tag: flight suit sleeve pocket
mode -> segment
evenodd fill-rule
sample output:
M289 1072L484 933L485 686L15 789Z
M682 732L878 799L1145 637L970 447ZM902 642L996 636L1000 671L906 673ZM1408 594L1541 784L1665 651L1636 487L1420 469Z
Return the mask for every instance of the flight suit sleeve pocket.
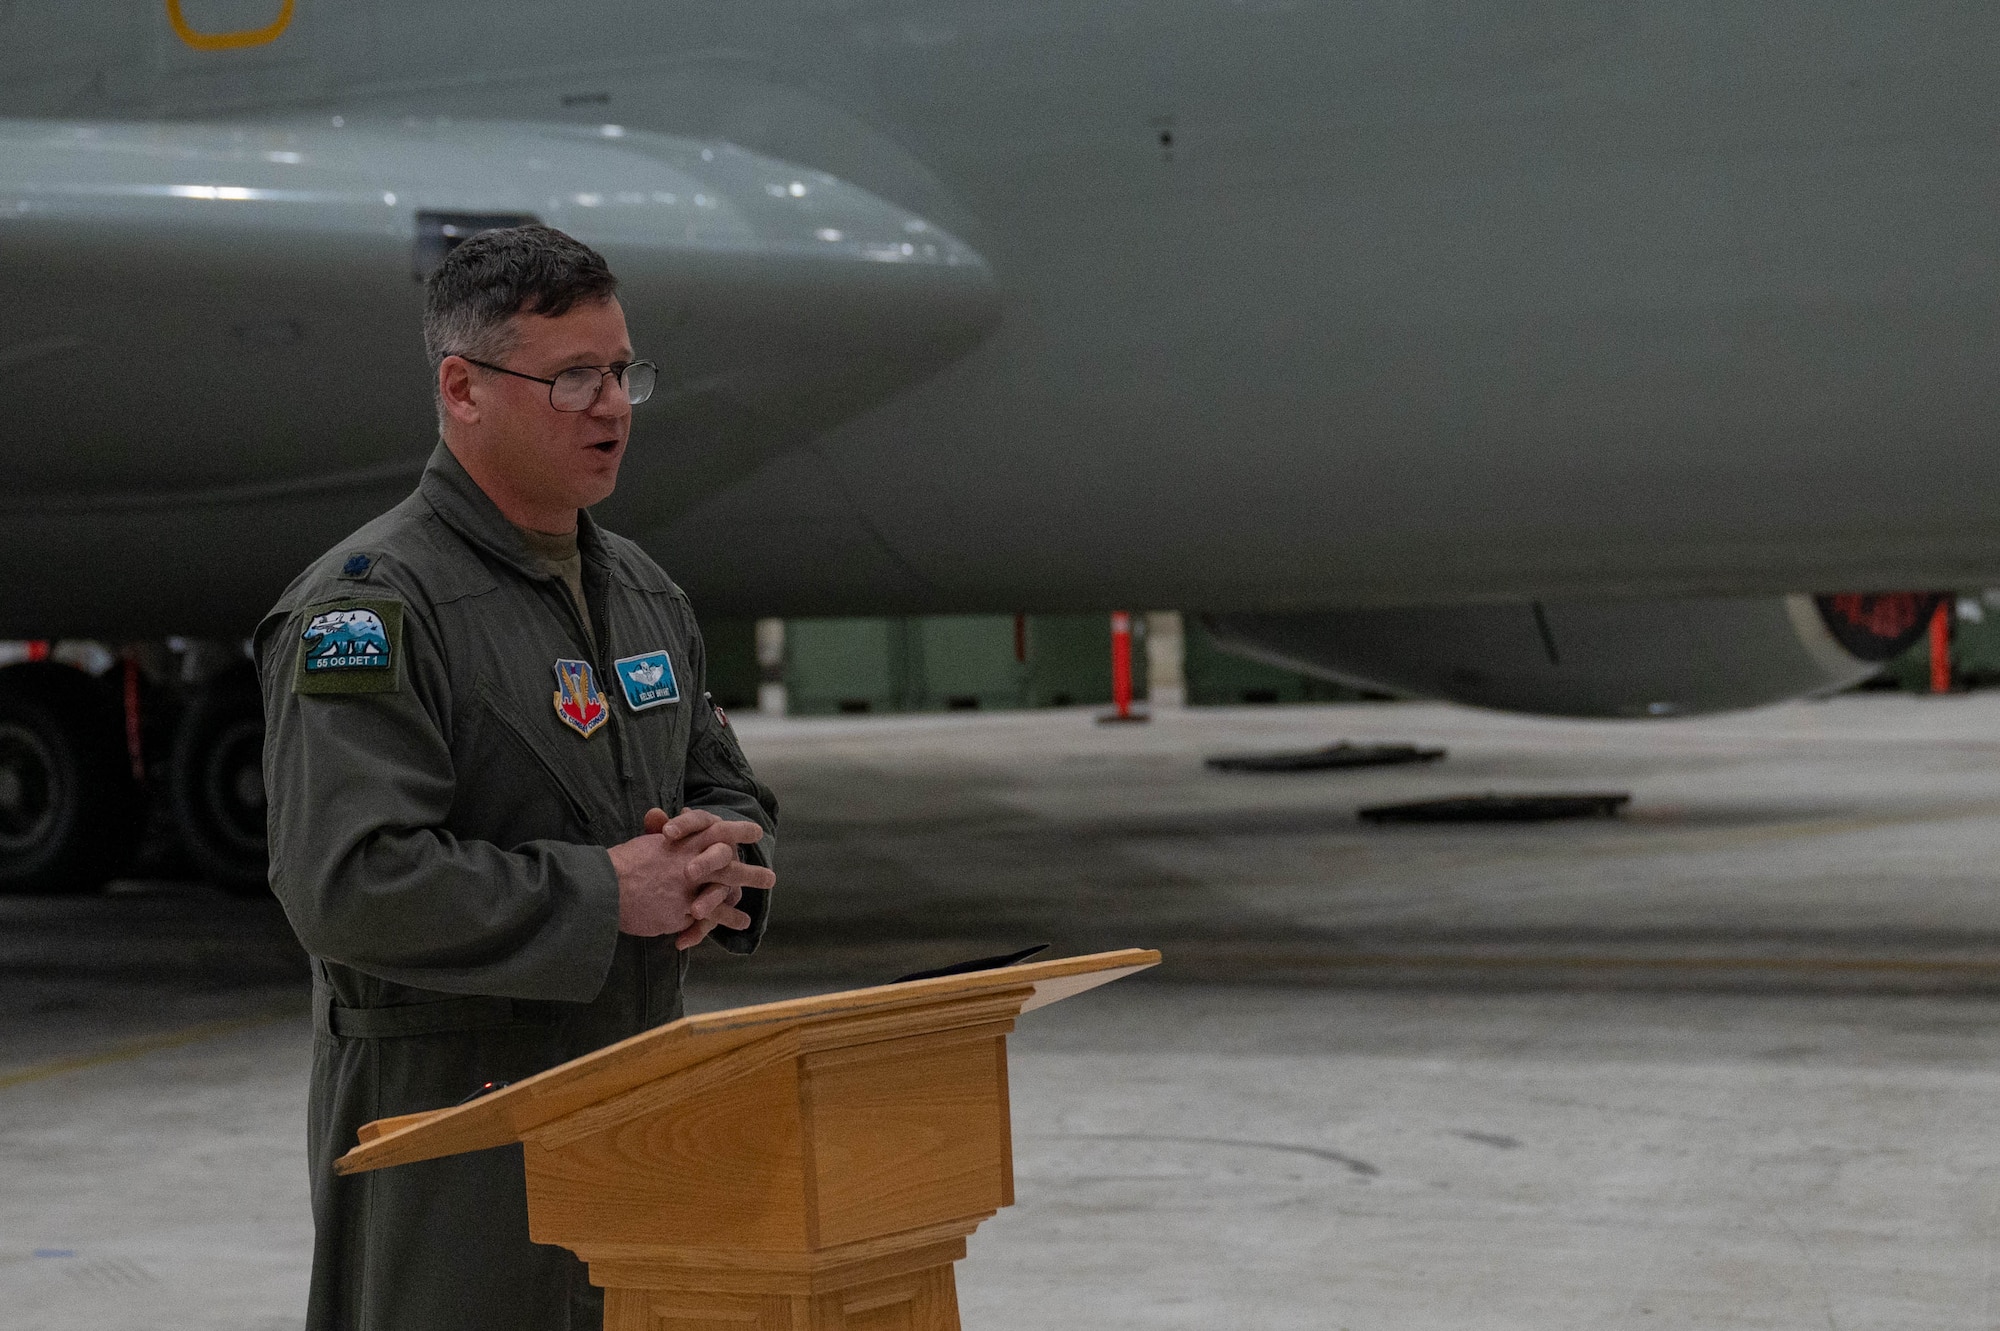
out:
M329 695L397 692L400 688L404 650L404 604L397 600L378 598L344 598L311 605L297 618L300 629L292 688L298 695Z
M686 798L690 805L757 821L775 833L779 803L770 788L757 779L734 734L706 694L695 705L709 710L714 722L697 729L689 751ZM741 848L747 860L768 865L771 842Z
M747 792L756 790L759 785L745 755L732 732L722 723L703 728L696 736L692 756L696 757L708 774L721 783ZM713 709L713 705L705 695L697 705Z

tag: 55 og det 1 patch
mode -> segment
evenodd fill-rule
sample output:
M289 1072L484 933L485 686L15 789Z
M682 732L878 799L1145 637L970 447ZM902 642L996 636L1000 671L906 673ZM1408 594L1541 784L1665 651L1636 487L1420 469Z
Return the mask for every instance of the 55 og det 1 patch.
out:
M671 661L666 650L655 651L616 660L613 666L629 706L635 711L679 701L680 696Z
M293 686L296 693L353 693L394 691L398 686L402 639L402 603L394 601L369 599L326 603L306 610Z
M553 699L556 713L562 722L587 739L605 724L609 715L608 702L596 683L590 664L581 660L559 659L554 664L557 686Z

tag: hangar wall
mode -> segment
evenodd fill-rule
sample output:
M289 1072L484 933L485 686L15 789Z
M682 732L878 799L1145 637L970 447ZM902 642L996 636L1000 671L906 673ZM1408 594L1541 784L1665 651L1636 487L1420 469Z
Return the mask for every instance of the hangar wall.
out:
M987 615L798 619L785 621L783 673L789 712L796 715L992 710L1108 704L1112 699L1110 622L1106 614ZM1191 706L1356 700L1369 694L1225 654L1191 618L1183 624L1181 661L1186 700ZM726 709L755 707L761 676L752 621L716 620L703 625L709 649L709 689ZM1134 686L1138 698L1149 694L1145 615L1135 615Z
M1011 616L999 615L801 619L785 621L783 673L789 712L799 715L985 710L1108 704L1111 698L1109 618L1104 614ZM1187 704L1197 706L1365 700L1377 696L1229 655L1190 616L1183 622L1181 660ZM1960 595L1953 621L1953 679L1955 689L2000 685L2000 589ZM755 708L762 678L752 620L717 620L704 624L710 659L710 690L725 708ZM1922 640L1863 687L1928 692L1931 681L1929 643ZM1147 650L1134 642L1135 692L1147 696ZM1134 615L1135 635L1142 636L1148 616Z

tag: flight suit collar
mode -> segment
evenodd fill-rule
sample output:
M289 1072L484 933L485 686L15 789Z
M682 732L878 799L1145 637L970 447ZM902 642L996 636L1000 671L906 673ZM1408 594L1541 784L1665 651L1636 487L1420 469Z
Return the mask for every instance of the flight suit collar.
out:
M554 576L528 548L517 527L506 518L441 440L426 464L418 489L441 518L466 541L527 578L539 580ZM578 511L578 548L585 563L608 571L612 561L601 530L587 509Z

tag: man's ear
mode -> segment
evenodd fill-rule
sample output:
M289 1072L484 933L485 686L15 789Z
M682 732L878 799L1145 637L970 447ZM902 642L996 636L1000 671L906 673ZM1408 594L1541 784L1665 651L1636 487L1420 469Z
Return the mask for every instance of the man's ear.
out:
M468 362L457 356L446 356L438 367L438 390L445 412L452 419L464 425L477 424L481 417L480 405L474 396L472 368Z

